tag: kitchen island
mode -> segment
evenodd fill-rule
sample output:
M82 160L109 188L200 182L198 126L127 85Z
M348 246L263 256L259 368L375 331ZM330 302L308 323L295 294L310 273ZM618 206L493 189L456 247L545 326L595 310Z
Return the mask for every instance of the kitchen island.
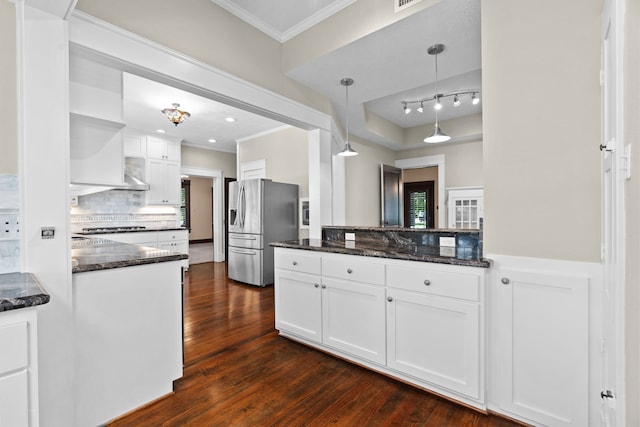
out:
M482 258L481 232L477 230L428 230L382 229L363 227L323 227L322 240L306 239L275 243L275 283L276 327L281 335L438 394L481 410L486 410L485 385L485 279L492 261Z
M73 316L75 339L76 425L102 425L110 420L173 391L173 382L182 376L182 262L188 255L157 248L111 241L106 239L81 237L72 239Z
M10 426L37 426L39 421L38 398L38 357L37 334L37 307L49 303L50 297L33 274L15 272L0 274L0 344L3 349L0 353L0 424Z

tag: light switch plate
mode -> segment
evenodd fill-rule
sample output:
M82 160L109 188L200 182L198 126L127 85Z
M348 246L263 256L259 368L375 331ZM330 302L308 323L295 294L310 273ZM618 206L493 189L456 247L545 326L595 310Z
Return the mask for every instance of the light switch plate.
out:
M44 239L53 239L55 235L55 228L53 227L41 227L41 238Z
M440 237L439 239L439 243L442 248L444 246L449 247L455 247L455 237Z
M345 233L345 240L355 241L355 233Z

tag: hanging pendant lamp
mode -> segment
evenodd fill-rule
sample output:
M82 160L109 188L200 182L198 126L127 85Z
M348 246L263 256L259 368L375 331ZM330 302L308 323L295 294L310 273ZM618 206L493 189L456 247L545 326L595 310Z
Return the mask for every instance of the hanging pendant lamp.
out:
M176 126L181 123L187 118L190 117L190 113L183 111L179 109L180 104L176 103L172 103L173 108L167 108L160 110L166 116L168 120Z
M451 137L443 132L440 128L438 120L438 110L436 107L435 111L436 119L433 132L423 140L428 143L437 143L449 141ZM428 54L435 56L435 74L436 78L435 85L437 106L440 102L440 97L438 91L438 78L437 55L443 51L445 47L443 44L437 44L428 48Z
M348 105L349 107L348 100L348 87L354 83L354 80L350 78L344 78L339 82L345 87L346 97L345 107L346 105L346 139L344 149L337 154L340 156L354 156L359 154L355 151L350 145L349 138L349 112Z

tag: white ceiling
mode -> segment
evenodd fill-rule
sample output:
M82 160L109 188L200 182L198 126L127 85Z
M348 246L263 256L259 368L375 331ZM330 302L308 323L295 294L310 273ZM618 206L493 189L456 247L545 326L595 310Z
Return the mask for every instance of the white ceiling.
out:
M367 109L404 129L435 122L433 103L425 103L424 113L413 112L407 116L402 109L402 101L429 98L435 94L435 57L427 54L428 47L437 43L445 44L446 48L438 57L438 93L458 90L477 90L481 88L480 0L442 0L436 4L345 46L315 59L289 72L288 76L330 99L338 117L345 117L345 88L339 84L342 77L351 77L356 82L349 89L349 113L351 134L394 149L403 148L398 144L366 130L365 115ZM189 144L234 153L237 141L284 125L277 122L176 89L128 74L125 78L125 121L129 126L148 131L162 128L170 135L181 137ZM354 0L211 0L277 40L282 41L351 4ZM453 108L450 99L443 101L443 108L437 115L441 121L478 113L482 103L472 107L468 97L463 97L461 106ZM193 116L177 127L157 118L162 116L158 109L172 106L175 101ZM230 124L223 120L228 116L235 116L239 121ZM218 140L215 144L207 143L210 138Z

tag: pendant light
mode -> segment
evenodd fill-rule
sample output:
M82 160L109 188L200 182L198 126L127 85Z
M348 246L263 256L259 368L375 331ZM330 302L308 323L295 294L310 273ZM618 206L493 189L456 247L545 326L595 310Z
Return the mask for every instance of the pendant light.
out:
M346 105L346 139L344 149L337 154L340 156L354 156L359 154L355 150L351 148L349 140L349 112L348 105L349 107L348 98L348 87L354 83L354 80L350 78L344 78L339 82L345 87L346 97L345 107Z
M424 142L429 143L436 143L449 141L451 138L450 136L442 132L439 126L438 119L438 107L435 110L436 119L433 131L431 135L427 136L424 140ZM435 79L436 101L436 105L440 105L440 96L438 92L438 78L437 55L443 51L445 47L443 44L437 44L428 48L428 54L435 56L435 73L436 81Z
M176 126L181 123L187 118L190 117L190 113L183 111L179 109L180 104L176 103L172 103L173 108L167 108L160 110L166 116L168 120Z

